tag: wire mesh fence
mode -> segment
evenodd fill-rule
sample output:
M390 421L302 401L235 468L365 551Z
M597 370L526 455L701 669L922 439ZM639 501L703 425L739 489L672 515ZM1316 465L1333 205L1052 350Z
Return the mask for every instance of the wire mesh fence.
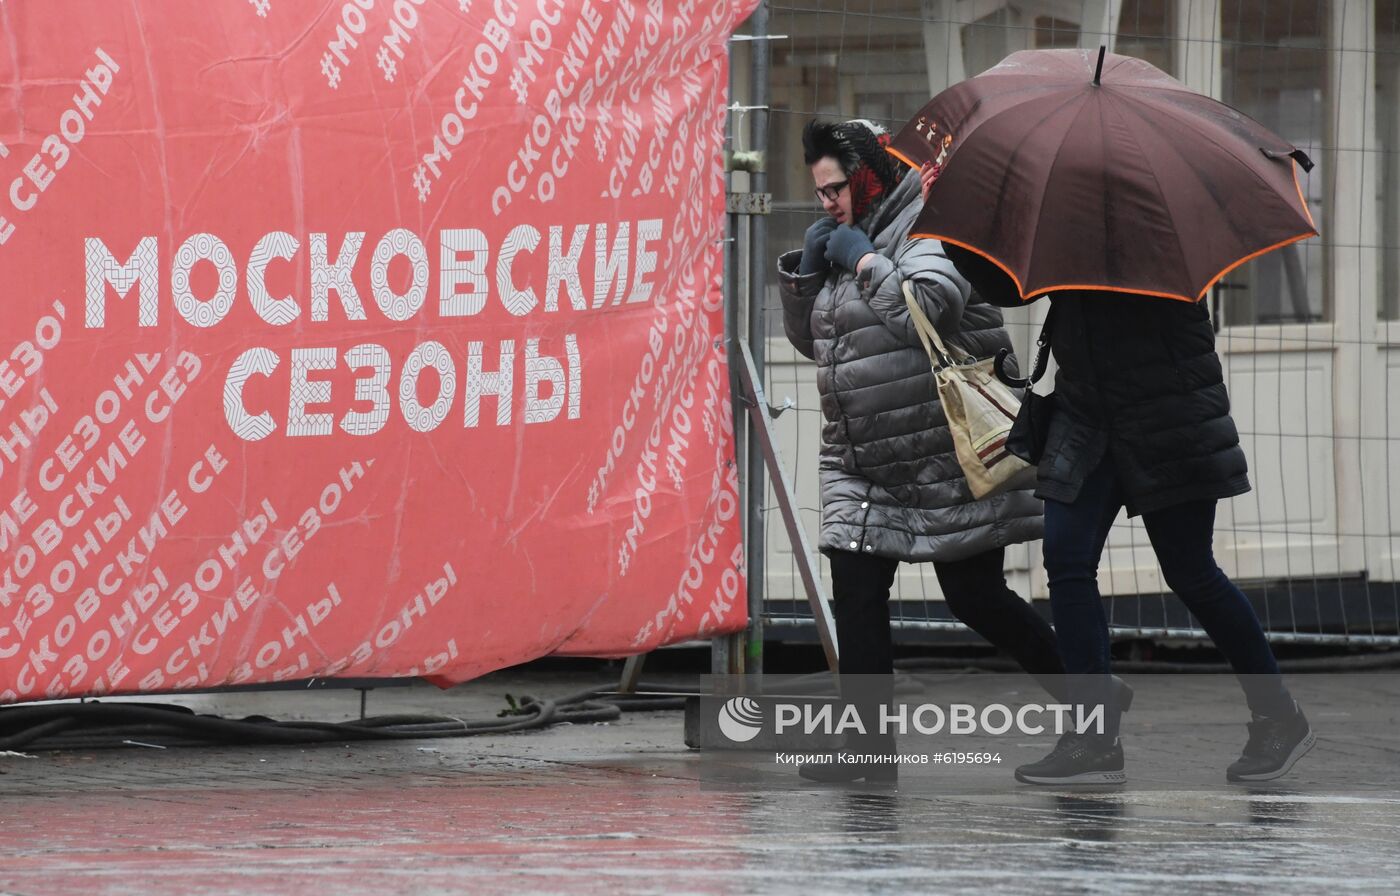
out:
M896 132L935 92L985 70L1019 48L1099 47L1148 60L1194 89L1237 107L1301 148L1317 163L1300 185L1322 235L1251 261L1222 279L1207 297L1254 490L1219 506L1215 542L1217 560L1252 599L1273 641L1400 645L1400 184L1400 0L906 0L811 0L769 3L768 146L744 146L744 111L734 113L734 150L767 149L767 187L774 197L767 225L768 255L800 247L804 230L818 215L801 149L801 129L811 119L869 118ZM766 348L764 379L770 403L792 405L776 421L780 452L795 481L801 518L815 539L821 518L816 468L822 423L813 366L784 339L774 264L766 264L767 278L745 299L763 303L762 332L748 335ZM1143 526L1120 515L1109 537L1099 578L1116 634L1189 639L1205 637L1182 605L1168 594ZM892 614L904 639L960 631L945 609L929 564L903 564L896 581ZM767 525L763 584L769 625L808 620L800 578L783 527ZM1037 601L1047 595L1038 542L1007 550L1011 587ZM1025 358L1047 302L1006 311L1008 331ZM737 106L753 95L739 43L735 61ZM770 488L764 514L776 513Z

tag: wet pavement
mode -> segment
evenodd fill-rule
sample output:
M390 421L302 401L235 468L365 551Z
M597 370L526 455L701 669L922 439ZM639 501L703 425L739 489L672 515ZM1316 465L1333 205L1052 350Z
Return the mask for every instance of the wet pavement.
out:
M1161 710L1124 725L1130 783L1117 789L1038 789L1014 783L1010 769L1045 753L1053 738L1011 735L957 744L957 749L995 749L1004 759L998 766L906 768L898 788L805 786L769 752L695 752L684 747L680 712L627 713L619 723L564 725L526 734L312 746L109 750L0 758L0 894L213 894L543 892L615 893L888 893L978 889L1002 893L1395 893L1400 886L1399 676L1308 676L1293 685L1320 735L1316 749L1279 782L1243 787L1224 783L1223 770L1246 736L1240 719L1210 709L1187 687L1146 676L1133 679L1140 703ZM587 674L503 673L443 693L425 685L372 691L369 713L420 712L488 720L503 706L503 693L561 695L611 681L595 670ZM207 713L343 720L359 716L359 694L338 691L169 698ZM984 692L997 683L953 674L923 677L934 686Z

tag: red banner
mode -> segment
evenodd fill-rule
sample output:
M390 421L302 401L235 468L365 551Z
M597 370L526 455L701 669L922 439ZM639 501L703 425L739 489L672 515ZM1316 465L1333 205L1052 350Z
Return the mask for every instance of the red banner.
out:
M0 702L120 692L149 692L323 676L430 676L451 683L550 653L621 655L739 628L745 620L737 485L721 313L722 142L729 37L753 0L624 2L544 0L201 0L8 0L0 11Z

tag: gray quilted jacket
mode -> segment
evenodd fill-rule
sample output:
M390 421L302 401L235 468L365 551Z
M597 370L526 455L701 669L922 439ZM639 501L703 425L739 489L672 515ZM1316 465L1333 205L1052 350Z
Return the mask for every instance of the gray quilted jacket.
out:
M835 266L827 273L797 275L800 249L778 259L786 334L798 352L816 361L824 422L820 466L822 513L820 549L855 551L906 561L956 561L999 547L1040 538L1043 530L1042 504L1026 489L974 501L959 466L926 355L909 316L900 283L910 280L924 311L947 341L982 359L1010 346L999 308L982 302L946 257L938 240L907 238L921 205L918 172L912 172L858 224L871 237L877 256L858 277Z

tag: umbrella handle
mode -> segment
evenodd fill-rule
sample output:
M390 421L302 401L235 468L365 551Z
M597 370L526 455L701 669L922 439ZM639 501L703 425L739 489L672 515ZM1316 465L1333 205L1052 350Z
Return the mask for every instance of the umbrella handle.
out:
M994 371L998 379L1005 384L1013 388L1024 389L1030 385L1030 379L1013 377L1006 372L1005 363L1007 356L1011 353L1009 349L1003 348L998 351L993 364Z

